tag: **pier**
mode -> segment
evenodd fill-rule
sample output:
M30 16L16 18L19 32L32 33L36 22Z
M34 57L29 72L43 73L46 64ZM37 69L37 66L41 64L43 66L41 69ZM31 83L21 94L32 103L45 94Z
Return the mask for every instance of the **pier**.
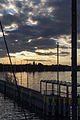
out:
M71 92L70 90L72 86L72 83L70 82L59 81L59 82L58 84L56 80L41 80L40 83L40 90L39 92L31 89L20 86L18 86L18 88L20 92L20 96L18 95L18 91L16 86L15 85L15 84L1 80L0 81L0 92L3 93L4 93L4 95L12 99L26 108L29 107L27 108L32 108L36 111L34 112L38 112L40 113L44 116L54 118L61 119L59 118L66 120L66 119L68 120L72 119L72 101ZM77 104L78 113L78 119L80 119L80 96L78 93L77 98L78 106ZM48 90L48 86L50 83L52 87L51 90ZM45 88L43 91L42 86L44 84L45 84ZM57 87L54 86L58 86L57 85L59 86L59 91L57 91ZM65 90L63 91L61 91L61 89L63 86ZM79 82L77 85L78 89L80 86Z

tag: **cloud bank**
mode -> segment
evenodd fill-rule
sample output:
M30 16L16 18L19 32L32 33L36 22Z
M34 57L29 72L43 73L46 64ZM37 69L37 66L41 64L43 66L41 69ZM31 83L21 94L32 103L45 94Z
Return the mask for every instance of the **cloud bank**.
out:
M51 56L55 56L57 55L53 53L56 53L56 43L59 42L61 46L60 49L61 56L67 56L70 54L71 38L71 0L0 0L0 19L2 22L5 32L7 42L9 47L10 53L14 53L14 54L18 52L27 51L32 53L36 53L36 55L37 55L44 56L42 55ZM4 46L2 35L0 35L0 57L5 57L6 55L5 48L5 44ZM80 1L78 0L78 21L79 21L80 16L79 14L80 8L79 10ZM80 37L80 28L78 27L78 40ZM45 53L45 50L48 50L52 48L53 52L49 52ZM43 50L43 53L39 51L37 50ZM78 26L79 26L80 23L78 22ZM69 49L67 52L65 51L68 49ZM79 44L78 47L79 48L80 48Z

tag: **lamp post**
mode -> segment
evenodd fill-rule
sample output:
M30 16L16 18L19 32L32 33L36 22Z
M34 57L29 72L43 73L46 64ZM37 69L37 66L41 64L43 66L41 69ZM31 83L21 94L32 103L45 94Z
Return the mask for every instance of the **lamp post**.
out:
M57 42L57 95L59 95L59 42Z
M27 88L29 88L29 84L28 77L28 59L27 61Z
M72 120L77 120L77 0L72 0Z
M23 83L22 76L22 68L21 70L21 87ZM21 67L22 65L22 59L21 61Z

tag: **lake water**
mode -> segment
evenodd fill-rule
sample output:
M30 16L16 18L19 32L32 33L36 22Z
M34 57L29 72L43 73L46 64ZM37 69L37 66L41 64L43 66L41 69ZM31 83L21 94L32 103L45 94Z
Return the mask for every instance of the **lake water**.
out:
M16 77L19 85L21 85L25 87L27 87L35 90L40 91L40 80L56 80L57 78L57 72L37 72L33 73L33 72L27 74L26 72L19 72L21 73L16 73ZM17 106L17 104L14 108L14 104L13 101L12 101L8 99L5 100L2 94L0 94L0 119L3 120L25 120L23 112L19 109L22 109ZM71 72L59 72L59 80L62 81L71 81ZM42 120L34 113L29 112L31 111L25 110L25 111L26 115L28 120ZM5 79L5 74L7 73L2 73L1 71L0 75L1 79L5 80L3 79ZM77 75L78 83L80 83L80 72L78 72ZM49 84L48 88L50 89L51 87ZM11 72L10 75L12 74Z
M35 73L31 72L26 73L28 72L18 72L15 74L19 85L30 88L35 90L40 91L40 80L57 80L57 72L33 72ZM70 71L68 72L59 72L59 80L62 81L70 81L71 83L71 72ZM4 81L6 72L5 73L1 72L0 75L1 79L3 79ZM80 83L80 71L79 73L78 71L77 76L78 83ZM12 74L11 72L10 74Z
M28 111L30 110L23 110L25 111L25 115L24 116L24 113L21 108L22 107L19 107L16 103L14 107L14 102L11 100L7 98L5 100L3 94L0 93L0 120L25 120L25 116L26 115L26 120L44 120L40 118L33 112Z
M25 72L19 72L15 73L17 80L19 85L30 88L35 90L40 91L40 81L43 80L57 80L57 72L53 72L49 71L51 72L27 72L29 73ZM69 71L67 72L59 72L59 79L60 81L64 81L71 82L71 72ZM6 72L3 73L2 71L0 74L1 79L3 79L4 81L5 77ZM80 82L80 72L77 72L77 80L79 84ZM53 88L52 87L49 83L48 88L49 89ZM44 90L45 89L45 85L44 83L42 87L44 87L42 89ZM12 73L8 73L11 75L12 75ZM80 90L80 89L78 90L79 92ZM66 88L61 88L64 89Z
M35 90L40 91L40 80L57 80L57 72L33 72L35 73L31 72L26 73L28 72L20 72L18 73L17 71L16 76L17 80L19 85L30 88ZM68 72L59 72L59 80L62 81L66 81L69 82L67 81L71 82L71 72L70 71ZM80 83L80 71L79 73L78 71L77 76L78 83ZM6 78L5 77L5 73L1 73L0 76L2 76L2 79ZM48 89L52 87L50 86L49 84ZM45 87L43 84L43 89L45 89Z
M31 72L26 73L28 72L19 72L15 73L15 74L19 85L30 88L35 90L40 91L40 80L57 80L57 72L33 72L35 73ZM59 72L59 80L62 81L71 81L71 72ZM2 73L4 72L0 73L1 80L2 78L4 81L5 77L6 72ZM79 82L79 77L80 75L78 72L78 80ZM12 75L12 73L9 74Z

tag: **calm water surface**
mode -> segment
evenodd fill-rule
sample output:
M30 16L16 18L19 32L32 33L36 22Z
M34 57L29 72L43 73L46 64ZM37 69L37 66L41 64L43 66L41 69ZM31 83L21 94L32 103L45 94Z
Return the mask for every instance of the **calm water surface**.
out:
M38 91L40 90L40 80L56 80L57 78L57 72L37 72L33 73L33 72L27 74L26 72L21 72L23 73L16 73L16 76L18 80L18 84L23 86L26 87L34 89ZM60 72L59 75L59 79L62 81L71 81L71 72ZM79 78L79 73L78 76Z
M19 85L30 88L35 90L40 91L40 80L57 80L57 72L33 72L35 73L31 72L27 73L28 72L17 72L16 75L17 80ZM71 81L71 72L59 72L59 80L62 81ZM5 74L7 73L2 73L1 71L0 75L1 79L5 79ZM79 73L78 71L77 76L78 83L80 83L80 71ZM12 74L11 72L10 74Z
M5 100L3 94L0 93L0 120L25 120L24 112L23 112L19 106L18 107L16 103L14 107L14 102L13 101L8 99L7 97ZM31 112L27 110L24 110L26 115L27 120L43 120L39 118L36 114Z
M40 80L57 80L57 72L33 72L35 73L31 72L26 73L28 72L17 72L16 74L15 72L17 80L19 85L30 88L35 90L40 91ZM62 81L68 81L69 82L70 81L71 83L71 72L70 71L68 72L59 72L59 80ZM80 72L78 72L77 75L77 80L79 84L80 82ZM7 73L0 73L1 80L2 78L4 81L5 77L5 74ZM48 86L48 91L50 89L51 91L51 87L52 88L50 84ZM42 89L45 90L45 84L43 84ZM64 89L66 88L62 88L60 89ZM12 73L9 74L12 75ZM80 91L80 89L77 90Z
M17 80L19 85L23 85L22 86L30 88L35 90L40 91L40 80L56 80L57 78L57 72L37 72L33 73L33 72L27 74L26 72L19 72L21 73L16 73ZM16 104L15 108L14 105L13 101L12 101L8 99L5 100L2 94L0 94L0 119L3 120L25 120L23 112L21 111L21 107L20 109ZM59 80L62 81L71 81L71 72L60 72L59 75ZM26 110L25 111L26 115L28 120L41 120L41 119L37 117L35 113L32 113ZM7 73L2 73L1 71L0 75L1 79L5 80L3 79L5 79L5 74ZM77 75L78 83L80 83L80 72L78 72ZM49 84L48 88L50 89L51 87ZM44 90L44 86L45 86L44 84L43 88Z

